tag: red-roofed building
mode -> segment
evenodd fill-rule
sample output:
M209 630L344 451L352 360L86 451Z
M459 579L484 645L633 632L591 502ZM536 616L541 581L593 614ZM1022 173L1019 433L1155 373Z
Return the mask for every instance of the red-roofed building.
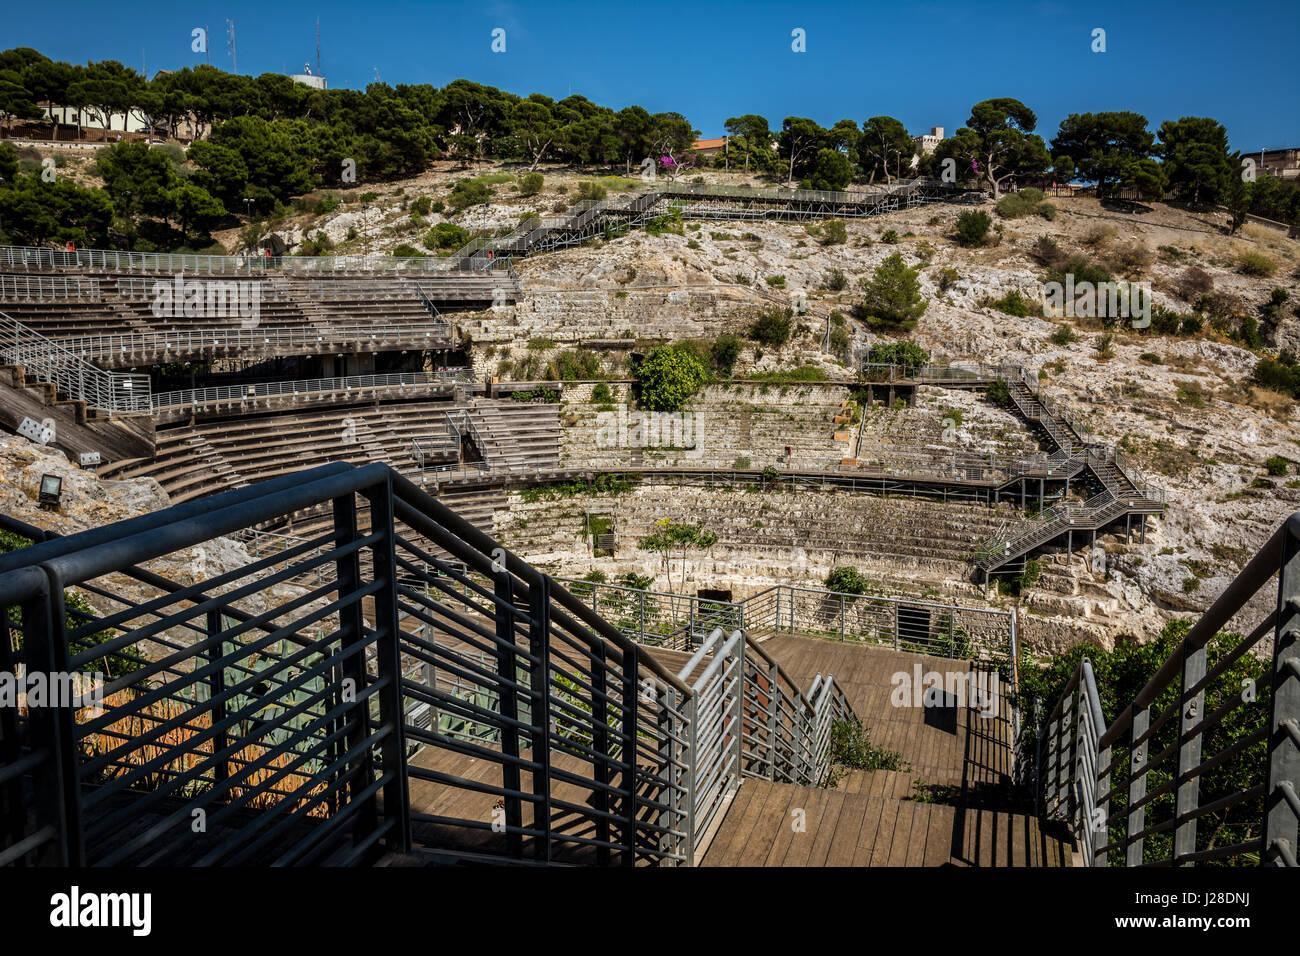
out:
M713 139L702 139L694 141L693 145L693 149L698 157L702 159L711 158L726 151L728 139L727 137Z

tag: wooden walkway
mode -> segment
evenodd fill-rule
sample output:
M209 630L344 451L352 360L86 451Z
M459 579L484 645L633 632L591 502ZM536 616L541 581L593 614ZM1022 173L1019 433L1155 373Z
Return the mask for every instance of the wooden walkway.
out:
M1069 849L1058 840L1043 833L1036 818L1022 814L935 804L746 779L703 860L703 866L1069 866Z
M1042 830L1036 817L1010 809L1012 734L1006 693L999 693L997 714L986 717L970 706L895 706L890 702L896 673L912 678L919 663L922 672L969 672L970 662L905 653L890 648L841 644L813 638L783 635L762 642L800 688L809 687L816 673L832 675L865 725L873 744L900 752L908 767L902 771L855 771L841 778L833 789L796 786L746 778L703 859L704 866L1069 866L1070 846Z
M919 664L922 673L970 672L970 662L903 652L880 646L844 644L819 639L782 635L765 640L761 646L777 660L801 689L809 688L816 673L832 676L867 729L874 745L899 752L910 763L912 775L932 784L964 787L973 798L975 791L1003 787L1010 782L1012 763L1012 731L1006 693L998 693L998 714L986 717L970 707L897 707L890 704L895 674L904 674L910 685Z

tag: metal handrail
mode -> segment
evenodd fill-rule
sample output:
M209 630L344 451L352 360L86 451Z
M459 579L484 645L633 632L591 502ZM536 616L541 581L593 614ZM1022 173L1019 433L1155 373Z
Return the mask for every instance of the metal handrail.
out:
M780 584L762 590L740 602L745 631L760 636L788 633L856 643L868 642L937 656L962 657L994 661L1006 669L1014 665L1017 624L1014 611L944 603L891 595L843 593L821 588Z
M443 322L390 326L323 326L248 328L188 329L173 331L84 336L58 340L64 349L85 359L116 359L158 354L200 354L214 349L227 350L255 349L264 347L318 349L346 343L357 346L406 344L409 348L445 343L450 335L450 324Z
M67 299L99 301L100 297L99 279L90 277L11 275L0 275L0 300L29 299Z
M1120 702L1112 723L1106 725L1090 662L1085 659L1065 687L1040 732L1045 758L1037 776L1047 815L1070 823L1089 865L1190 865L1224 859L1257 860L1262 865L1296 867L1300 817L1297 781L1300 777L1300 514L1288 518L1212 604L1131 700ZM1214 813L1224 820L1230 811L1250 822L1246 832L1256 834L1232 845L1201 839L1203 819ZM1243 689L1229 668L1254 653L1270 662L1264 685ZM1220 633L1264 592L1272 598L1264 618L1235 634ZM1244 782L1237 773L1254 743L1262 743L1262 764L1250 766ZM1222 767L1234 774L1218 781L1223 793L1203 793L1215 770ZM1216 734L1231 713L1248 719L1230 735ZM1206 651L1216 636L1225 642L1212 665ZM1167 853L1151 845L1157 835L1170 838ZM1167 782L1151 787L1154 770ZM1277 578L1276 595L1264 590ZM1203 751L1212 744L1220 748L1211 755ZM1271 642L1271 653L1258 653Z
M429 372L409 372L270 382L236 386L222 386L157 393L152 398L153 411L163 411L168 409L201 407L212 404L238 402L268 398L306 396L317 393L334 393L368 389L438 385L442 386L474 382L473 370L469 368L448 368Z
M410 272L431 273L504 271L514 276L508 265L497 265L491 260L462 260L428 256L396 257L376 255L323 256L319 257L246 255L242 256L135 252L118 250L79 249L73 250L32 246L0 246L0 265L33 269L76 268L123 272L156 272L160 273L197 272L232 274L279 272L298 274L346 272Z
M148 374L112 373L99 369L66 347L66 342L52 342L0 311L0 364L20 366L36 380L54 385L59 393L74 401L84 401L88 407L113 413L146 413L151 410L150 381Z

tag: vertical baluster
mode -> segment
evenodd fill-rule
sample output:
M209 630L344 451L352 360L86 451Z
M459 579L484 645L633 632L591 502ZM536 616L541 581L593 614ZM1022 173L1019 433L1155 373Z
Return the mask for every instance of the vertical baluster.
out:
M1204 716L1205 696L1203 688L1192 694L1188 693L1206 674L1206 652L1203 646L1184 657L1182 676L1182 689L1180 694L1178 780L1200 767L1203 732L1194 730ZM1175 806L1176 819L1173 846L1173 861L1195 852L1198 821L1195 812L1199 805L1199 793L1200 779L1199 775L1183 781L1177 786Z
M1134 804L1146 797L1147 772L1145 768L1146 756L1150 749L1148 739L1132 745L1128 804L1126 866L1140 866L1143 862L1144 838L1138 835L1145 827L1145 806L1134 808ZM1149 728L1150 710L1149 705L1133 717L1130 739L1136 742L1146 734Z

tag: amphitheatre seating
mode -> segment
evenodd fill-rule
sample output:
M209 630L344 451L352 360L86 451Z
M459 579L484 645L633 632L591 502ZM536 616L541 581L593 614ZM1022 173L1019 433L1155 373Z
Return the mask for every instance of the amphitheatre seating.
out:
M410 454L413 439L446 440L450 435L446 414L455 407L447 401L421 401L359 406L332 406L224 420L208 420L158 429L155 458L118 461L102 468L101 477L112 479L154 477L177 503L332 461L344 460L357 464L384 462L418 483L422 477ZM499 415L487 413L502 444L501 459L508 464L537 461L553 468L559 428L555 421L555 406L527 406L507 401L508 408ZM482 506L475 514L490 529L491 505ZM550 421L549 458L545 427L536 423ZM464 493L467 504L477 501L480 493Z
M41 336L53 340L92 336L151 332L150 325L130 310L110 299L100 302L55 300L0 300L0 310Z
M620 543L637 542L655 531L655 523L666 517L679 522L699 523L719 536L713 554L721 558L733 549L761 553L781 552L796 549L843 556L845 561L942 572L959 577L965 576L972 552L1012 514L1010 508L847 493L804 492L776 495L754 495L741 490L726 492L646 482L633 493L617 497L617 526ZM564 515L565 509L582 508L576 501L518 504L513 510L531 524L580 527L580 520Z
M693 440L694 448L676 448L673 435L661 435L656 447L623 447L610 445L616 412L599 412L595 405L568 405L575 414L563 430L563 462L566 467L596 466L613 469L621 466L733 468L738 458L749 458L749 467L779 466L792 471L833 471L852 450L853 425L834 421L843 415L842 405L848 390L831 386L771 386L707 387L687 409L695 416L689 428L684 420L679 437ZM787 445L791 450L788 467L784 452ZM836 434L848 436L837 441Z
M499 401L479 400L470 407L469 413L481 444L480 453L493 471L520 472L558 469L560 460L560 426L558 416L559 405L524 403L511 400Z

